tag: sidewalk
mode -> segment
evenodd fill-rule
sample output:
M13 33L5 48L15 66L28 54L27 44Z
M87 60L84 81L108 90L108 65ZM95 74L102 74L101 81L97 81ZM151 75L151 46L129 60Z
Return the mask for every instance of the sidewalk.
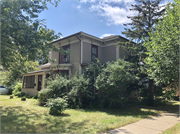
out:
M109 131L106 133L113 134L159 134L163 132L165 130L172 127L173 126L179 122L180 122L179 112L175 113L164 113L156 116L148 117L150 118L143 119L137 122L127 125L123 127L121 127L117 129Z

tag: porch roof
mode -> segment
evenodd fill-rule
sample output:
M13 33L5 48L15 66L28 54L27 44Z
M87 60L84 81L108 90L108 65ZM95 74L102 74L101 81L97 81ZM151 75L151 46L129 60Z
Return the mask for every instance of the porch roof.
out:
M28 74L30 74L42 72L47 72L52 70L50 69L45 69L43 70L33 71L28 73L24 73L23 75Z

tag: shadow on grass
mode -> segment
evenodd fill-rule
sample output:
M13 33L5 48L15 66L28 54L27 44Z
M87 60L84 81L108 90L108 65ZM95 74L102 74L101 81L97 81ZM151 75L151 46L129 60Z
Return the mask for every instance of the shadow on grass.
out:
M88 120L84 120L81 122L72 122L70 118L67 118L71 115L67 114L62 114L64 115L54 117L49 115L48 112L42 112L34 110L28 109L26 109L20 106L15 106L13 107L0 107L1 109L0 114L1 112L1 133L69 133L71 129L75 130L80 129L88 122Z

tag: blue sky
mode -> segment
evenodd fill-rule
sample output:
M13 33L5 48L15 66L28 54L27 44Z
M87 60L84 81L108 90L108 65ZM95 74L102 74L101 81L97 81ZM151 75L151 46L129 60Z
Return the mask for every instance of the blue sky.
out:
M104 37L111 34L125 36L120 32L124 32L124 28L123 23L127 23L131 21L125 16L132 16L136 14L136 13L129 10L130 6L136 1L132 0L79 0L62 0L56 8L54 5L48 4L49 9L42 12L39 16L40 19L46 19L46 24L49 29L53 29L56 33L60 32L62 34L62 38L72 34L82 31L89 34L93 35L97 37ZM163 4L167 2L168 0L164 0ZM169 1L173 1L174 0L169 0Z

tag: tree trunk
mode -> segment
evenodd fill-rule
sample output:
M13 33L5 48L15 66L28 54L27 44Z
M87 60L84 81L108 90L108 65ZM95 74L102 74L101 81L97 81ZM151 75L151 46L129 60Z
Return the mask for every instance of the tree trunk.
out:
M148 104L146 105L153 106L154 102L154 82L155 81L151 80L149 82L149 93Z

